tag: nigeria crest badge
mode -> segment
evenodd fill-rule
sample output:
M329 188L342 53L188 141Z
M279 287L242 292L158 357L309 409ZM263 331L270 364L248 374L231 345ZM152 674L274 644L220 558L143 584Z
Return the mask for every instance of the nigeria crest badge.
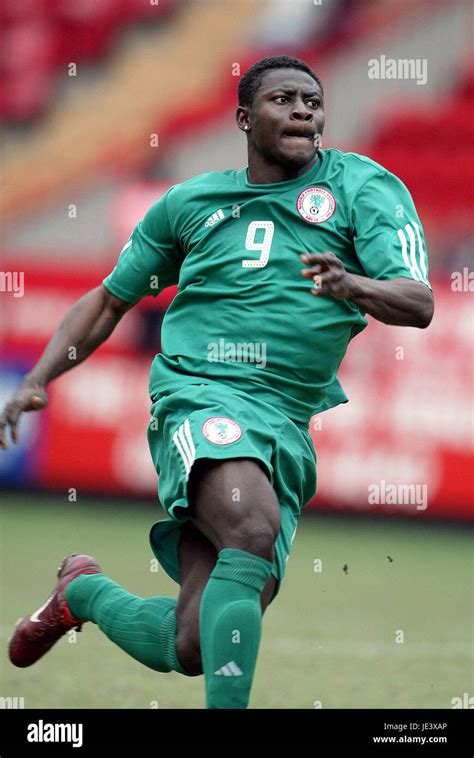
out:
M328 190L318 187L309 187L302 191L297 198L296 206L299 213L306 222L314 224L321 223L327 220L335 213L336 203L334 196Z
M238 423L230 418L222 417L211 417L204 422L202 426L202 434L211 442L218 445L226 445L238 441L242 435L242 430Z

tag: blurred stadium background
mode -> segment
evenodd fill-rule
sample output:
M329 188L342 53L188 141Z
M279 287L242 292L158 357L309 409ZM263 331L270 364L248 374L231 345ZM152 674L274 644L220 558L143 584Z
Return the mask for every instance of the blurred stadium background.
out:
M0 27L0 131L2 139L0 342L0 404L4 403L38 357L69 306L108 274L135 224L165 189L198 173L246 166L245 140L234 124L238 78L257 58L285 52L305 59L322 78L326 95L326 129L322 146L364 153L396 173L411 190L425 229L436 301L435 319L427 331L387 327L374 321L350 348L340 374L350 403L313 419L311 429L318 456L319 493L302 520L280 598L268 612L251 706L278 708L451 708L453 698L471 693L472 589L470 528L473 515L472 346L472 221L474 137L474 63L471 50L472 5L460 0L179 0L5 0ZM131 310L111 338L89 361L50 385L48 410L23 418L20 445L0 454L1 517L0 540L0 697L23 697L25 707L203 707L203 681L154 674L125 656L91 627L27 671L14 670L5 659L6 643L16 619L44 601L57 565L68 551L92 552L111 576L139 595L177 593L161 569L155 574L148 545L148 526L160 513L156 498L156 477L146 445L148 368L160 345L160 321L175 292L171 289ZM427 60L428 80L422 87L413 79L369 79L368 61L382 57ZM379 483L427 485L427 509L406 503L370 504L367 488ZM24 297L13 291L8 274L24 272Z

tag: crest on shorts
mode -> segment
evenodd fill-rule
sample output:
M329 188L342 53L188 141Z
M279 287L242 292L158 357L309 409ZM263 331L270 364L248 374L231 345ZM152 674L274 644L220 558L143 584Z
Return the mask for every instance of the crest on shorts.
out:
M218 445L226 445L235 442L241 438L242 434L242 430L238 423L230 418L222 417L211 417L204 422L202 426L202 434L211 442Z
M335 213L336 203L334 196L328 190L318 187L309 187L302 191L297 198L296 206L299 213L303 219L309 223L314 224L321 223L327 220Z

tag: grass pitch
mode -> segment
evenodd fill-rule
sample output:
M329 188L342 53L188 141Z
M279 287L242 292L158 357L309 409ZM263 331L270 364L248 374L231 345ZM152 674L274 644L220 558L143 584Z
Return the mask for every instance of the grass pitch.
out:
M309 514L302 518L279 596L265 613L261 646L250 704L251 708L451 708L451 699L473 691L472 662L471 533L464 527L391 520L380 521ZM73 503L49 495L1 494L0 499L0 697L23 697L25 708L202 708L204 704L203 678L155 673L131 659L104 636L93 624L86 624L74 643L64 638L31 669L16 670L6 658L6 646L16 620L44 603L55 581L55 569L68 552L91 552L110 576L132 592L144 596L177 594L177 587L161 569L154 574L148 539L149 525L163 514L147 503L88 499Z

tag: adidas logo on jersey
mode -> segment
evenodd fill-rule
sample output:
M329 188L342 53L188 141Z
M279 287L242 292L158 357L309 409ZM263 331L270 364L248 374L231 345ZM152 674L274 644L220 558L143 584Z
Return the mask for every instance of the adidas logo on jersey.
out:
M208 218L205 223L206 228L207 227L211 227L212 226L224 218L224 214L222 210L223 209L219 209L210 216Z
M239 676L244 674L235 662L236 661L231 661L226 664L214 672L215 675L232 676Z

